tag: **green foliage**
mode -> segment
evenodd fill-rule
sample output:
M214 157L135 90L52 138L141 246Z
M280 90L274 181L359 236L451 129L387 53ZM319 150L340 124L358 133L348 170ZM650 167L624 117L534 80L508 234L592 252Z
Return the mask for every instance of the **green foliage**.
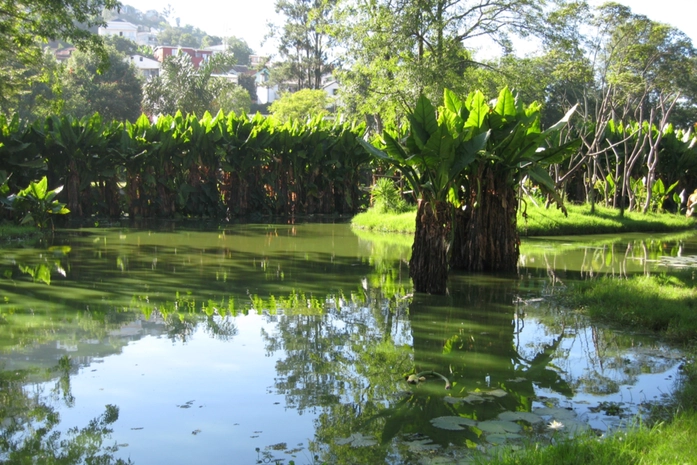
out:
M221 112L214 116L206 112L199 118L192 114L163 115L154 124L144 115L134 121L104 123L97 113L90 118L54 117L27 125L17 117L8 120L0 116L0 169L9 174L8 186L15 192L45 174L51 183L62 183L66 187L58 196L77 218L95 215L119 218L125 211L132 217L207 216L217 218L256 214L347 213L356 211L367 201L360 185L366 183L369 158L357 139L363 135L365 126L315 119L305 124L295 121L285 123L273 118Z
M157 36L158 43L162 45L176 45L184 47L203 48L222 43L222 39L217 36L210 36L204 31L191 25L186 25L182 27L178 26L172 26L167 23L161 23L162 28Z
M112 46L107 46L109 68L106 71L98 72L101 59L96 53L75 51L68 60L61 74L62 96L64 101L63 112L78 118L92 115L99 112L104 120L124 120L135 121L141 114L142 85L136 70L131 64L125 61L123 53Z
M386 177L382 177L377 180L371 188L373 203L372 207L376 213L402 213L406 211L410 208L397 189L393 180Z
M222 69L228 68L234 64L234 58L227 54L215 54L196 70L188 54L179 54L167 58L162 65L159 76L148 81L144 86L143 107L144 111L150 114L174 114L179 111L185 114L193 113L201 116L207 111L216 112L220 109L226 111L243 109L248 111L249 105L240 93L235 84L214 75ZM233 108L224 108L228 106Z
M413 112L409 115L410 129L406 137L398 139L388 132L384 133L380 146L385 147L383 151L363 141L364 146L378 159L385 161L400 171L418 199L422 199L428 202L441 201L457 198L458 182L463 171L474 161L477 154L485 147L489 134L487 129L480 125L467 125L475 118L453 93L446 90L446 106L440 107L437 112L429 100L424 96L420 98Z
M226 52L234 56L236 64L248 66L249 64L249 57L254 53L253 49L249 46L245 40L234 36L232 36L223 38L223 42L226 47Z
M5 201L9 208L16 211L21 218L20 224L34 224L40 229L53 228L53 224L52 215L63 215L70 212L63 203L59 202L56 198L63 188L62 186L52 190L48 190L48 182L45 176L38 182L31 182L28 187L20 191L15 195L8 196Z
M567 297L568 304L577 307L582 307L593 316L622 325L646 328L657 331L679 342L687 343L697 337L697 316L694 311L694 304L697 293L693 276L688 273L680 279L669 279L665 276L637 276L630 279L612 278L604 278L596 281L579 283Z
M303 121L314 118L321 118L329 113L328 107L332 104L332 99L322 90L303 89L297 92L282 94L280 99L276 100L270 105L269 110L275 117L283 121L292 120L296 120Z
M2 26L0 30L0 51L14 53L21 57L27 57L26 49L36 46L37 41L45 41L59 38L69 42L80 50L95 50L99 56L106 59L106 55L101 38L90 31L90 27L103 25L101 14L103 9L114 9L119 7L120 3L115 0L59 0L53 1L48 4L43 0L21 0L17 1L3 1L2 6Z
M276 0L275 5L276 12L285 16L285 23L279 28L272 28L271 35L276 37L279 42L279 48L280 62L274 66L272 80L281 86L288 82L293 83L296 90L309 89L321 89L323 75L332 72L333 66L329 57L334 40L329 31L330 26L333 22L333 13L338 1L334 0L315 1L303 0Z
M348 113L376 117L378 129L400 124L411 106L422 94L437 105L447 87L462 96L474 86L462 77L470 67L478 65L467 43L474 37L483 35L504 48L510 43L508 35L525 23L525 33L541 29L539 12L542 6L539 2L524 0L497 2L478 0L451 2L440 0L426 2L408 1L400 3L398 7L386 0L363 3L343 3L338 13L340 19L333 26L338 37L342 38L351 67L341 73L342 97Z

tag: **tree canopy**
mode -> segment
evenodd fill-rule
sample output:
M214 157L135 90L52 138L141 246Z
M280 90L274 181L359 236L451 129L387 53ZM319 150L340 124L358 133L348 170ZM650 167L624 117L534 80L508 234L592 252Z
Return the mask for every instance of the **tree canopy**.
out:
M124 60L124 55L111 46L106 46L110 64L105 71L98 73L100 59L95 52L74 52L67 62L61 78L62 90L62 97L64 101L63 112L79 118L92 115L97 112L107 121L114 120L134 122L141 115L142 87L136 69L128 62Z
M234 57L228 54L215 54L196 70L188 54L180 54L167 58L162 65L159 76L146 83L144 89L143 109L149 114L173 114L178 111L202 115L207 111L216 112L220 109L227 111L233 110L237 112L248 111L251 100L247 91L236 84L216 75L222 70L228 68L234 64Z
M295 119L306 120L310 118L322 116L329 113L328 107L332 104L332 100L325 91L321 90L304 89L297 92L291 93L284 93L280 99L274 101L271 105L269 109L273 115L282 120Z

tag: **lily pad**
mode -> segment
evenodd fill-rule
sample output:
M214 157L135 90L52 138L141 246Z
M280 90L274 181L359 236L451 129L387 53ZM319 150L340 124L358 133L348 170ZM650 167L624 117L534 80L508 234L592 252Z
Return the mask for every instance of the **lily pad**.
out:
M487 433L497 434L514 433L521 432L522 428L519 424L509 421L493 420L489 420L478 423L477 427L483 431Z
M576 414L573 410L569 410L564 408L556 408L544 407L542 408L534 409L532 413L542 416L548 416L560 421L564 423L565 421L572 420L576 418Z
M514 411L509 411L500 413L498 416L499 419L505 421L524 421L531 424L535 424L543 422L543 419L538 415L530 412Z
M465 427L473 426L478 425L476 421L471 419L457 416L442 416L430 420L433 425L438 428L449 430L462 430L466 429Z
M505 444L512 440L521 438L522 436L516 433L501 433L497 434L491 434L486 436L486 440L491 444Z
M339 438L334 441L338 445L345 445L349 444L353 447L369 447L377 444L377 441L368 437L364 436L360 433L352 433L349 437L345 438Z
M489 396L499 397L503 397L509 394L505 391L501 389L493 389L495 390L484 392L482 393Z
M430 438L423 439L412 441L406 443L409 450L413 452L417 452L432 451L438 449L441 445L434 444Z

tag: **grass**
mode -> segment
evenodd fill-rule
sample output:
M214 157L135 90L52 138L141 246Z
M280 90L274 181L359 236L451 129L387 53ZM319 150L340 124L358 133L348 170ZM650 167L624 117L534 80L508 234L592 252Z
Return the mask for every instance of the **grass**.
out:
M568 217L554 207L547 209L529 204L524 216L520 211L518 217L518 228L520 236L548 236L590 234L601 234L631 232L669 232L694 228L697 224L695 219L668 213L662 214L652 213L645 214L634 212L627 212L621 217L618 210L595 205L595 212L591 213L590 205L568 205ZM399 214L382 213L378 214L370 210L355 216L351 223L354 228L382 232L397 232L413 234L415 229L415 219L416 209Z
M675 343L686 345L697 341L697 283L691 271L687 271L680 274L668 276L664 275L636 276L629 279L615 279L607 277L592 281L585 281L577 284L566 292L563 298L566 305L572 308L581 308L593 318L611 322L618 325L650 330L658 332Z
M353 217L351 223L354 228L377 232L396 232L408 234L414 234L415 228L416 208L403 213L388 213L380 212L370 209Z
M670 423L659 423L651 427L639 425L630 428L625 432L619 432L600 438L589 434L570 439L563 440L549 447L529 447L521 452L505 452L497 458L487 460L482 463L503 465L526 464L602 465L663 464L695 464L694 434L697 430L697 415L693 413L680 413Z
M518 452L506 450L495 459L487 459L486 463L503 465L520 464L543 464L556 463L573 465L580 464L689 464L697 461L697 364L693 363L697 337L697 292L692 272L687 271L675 276L637 276L627 279L604 278L575 285L561 295L564 305L580 309L597 319L636 329L650 329L692 351L691 361L683 364L683 375L676 391L667 404L654 407L648 423L635 425L626 431L618 431L601 438L590 434L570 439L564 439L548 447L540 444L532 444Z

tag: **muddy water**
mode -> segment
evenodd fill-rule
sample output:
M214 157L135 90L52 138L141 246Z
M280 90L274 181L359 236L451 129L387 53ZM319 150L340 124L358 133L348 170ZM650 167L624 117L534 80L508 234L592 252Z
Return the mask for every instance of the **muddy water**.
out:
M0 265L0 429L7 440L0 448L0 460L59 456L72 449L75 463L100 454L108 464L129 459L136 464L241 463L427 463L443 459L466 461L471 452L533 438L620 427L651 402L659 401L673 390L681 354L650 337L593 324L573 310L552 305L548 297L576 280L691 269L697 251L695 235L564 238L524 240L519 273L507 275L453 274L447 296L413 295L408 277L408 240L354 234L345 224L241 225L198 230L170 224L150 229L101 228L60 231L50 247L3 249ZM404 377L418 372L421 379L410 385Z

